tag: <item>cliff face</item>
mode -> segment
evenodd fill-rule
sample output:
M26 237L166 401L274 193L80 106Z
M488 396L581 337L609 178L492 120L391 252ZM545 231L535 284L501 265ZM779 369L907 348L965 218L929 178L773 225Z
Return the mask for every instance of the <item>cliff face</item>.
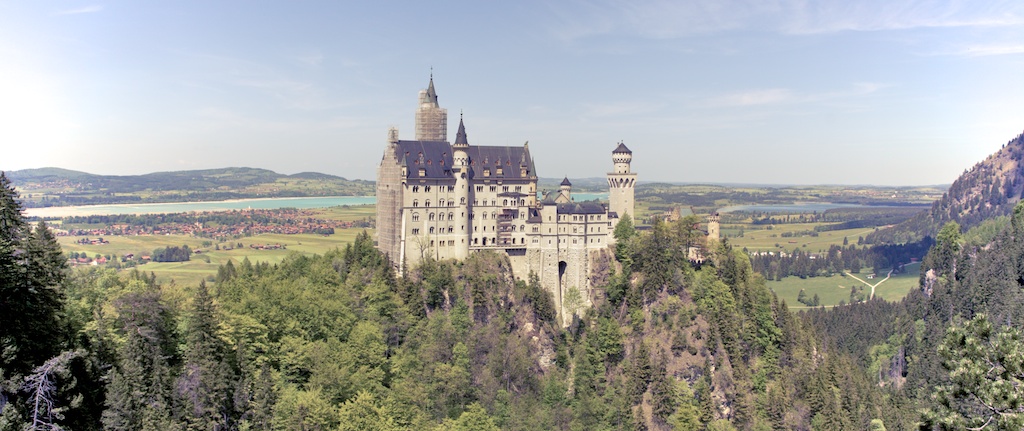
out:
M1024 133L1009 141L998 151L964 172L950 187L940 200L936 201L930 210L921 213L902 223L888 229L883 229L866 236L865 241L871 243L904 243L917 241L926 236L934 237L942 225L952 220L960 224L964 230L977 225L989 218L1010 214L1015 204L1021 199L1024 189Z

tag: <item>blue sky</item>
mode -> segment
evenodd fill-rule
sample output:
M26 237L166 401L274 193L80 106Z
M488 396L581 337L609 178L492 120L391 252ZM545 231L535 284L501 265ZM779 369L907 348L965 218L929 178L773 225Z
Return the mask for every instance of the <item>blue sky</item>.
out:
M1024 2L945 1L925 2L823 0L711 1L319 2L146 2L0 1L0 170L55 166L109 175L234 166L262 167L285 173L315 171L372 180L384 147L387 127L398 126L402 139L412 139L417 92L426 86L432 66L441 105L449 110L451 137L463 112L471 145L520 145L528 140L541 177L600 177L611 168L610 152L621 139L634 151L634 167L643 181L914 185L947 183L1024 130Z

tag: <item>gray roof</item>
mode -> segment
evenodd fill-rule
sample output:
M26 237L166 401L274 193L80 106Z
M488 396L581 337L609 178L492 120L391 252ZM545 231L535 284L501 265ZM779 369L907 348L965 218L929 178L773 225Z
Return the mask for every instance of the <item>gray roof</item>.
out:
M451 146L446 142L440 141L409 141L399 140L397 144L397 155L400 159L404 159L405 163L408 168L408 178L440 179L452 177L451 168L453 162ZM419 169L424 169L424 175L420 175Z
M613 153L625 153L632 154L632 151L627 148L624 144L621 141L615 150L613 150Z
M566 176L563 180L560 184L562 186L571 186L571 183Z
M504 179L524 179L536 176L533 160L527 147L491 146L470 146L467 150L470 162L469 172L471 178L483 178L483 171L486 167L492 170L487 178ZM521 167L526 167L526 176L521 175ZM502 175L497 174L497 167L502 167Z
M603 214L607 213L606 207L597 201L586 201L584 202L574 202L557 204L557 214Z
M431 75L427 91L427 94L429 101L436 105L438 101L437 95L435 90L432 78L432 73Z
M476 177L483 178L483 168L490 168L490 173L487 178L500 179L525 179L535 177L534 164L527 147L481 146L468 146L466 150L470 161L469 174L470 179ZM453 148L449 143L441 141L416 141L398 140L396 152L397 161L408 167L408 179L438 179L453 178L451 170L453 162ZM526 177L522 176L521 166L526 167ZM503 169L500 176L496 170L499 166ZM420 176L419 169L424 169L424 174Z

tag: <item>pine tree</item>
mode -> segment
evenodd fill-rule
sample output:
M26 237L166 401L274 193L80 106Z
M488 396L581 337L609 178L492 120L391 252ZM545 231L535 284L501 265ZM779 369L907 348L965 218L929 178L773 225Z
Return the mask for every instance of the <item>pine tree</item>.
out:
M230 369L224 359L224 346L217 336L218 323L214 304L205 283L201 282L194 298L186 338L185 362L177 384L177 395L182 408L182 420L188 430L204 431L228 429L232 418L232 377Z

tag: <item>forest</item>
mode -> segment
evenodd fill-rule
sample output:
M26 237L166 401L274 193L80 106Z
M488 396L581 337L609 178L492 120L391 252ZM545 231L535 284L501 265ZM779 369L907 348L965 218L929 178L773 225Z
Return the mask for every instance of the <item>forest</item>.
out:
M16 190L0 173L0 309L8 318L0 330L0 430L583 430L952 429L989 424L1018 429L1019 371L1023 366L1016 320L1023 314L1020 280L1024 280L1024 205L982 246L970 246L955 224L940 231L924 262L923 288L897 304L878 301L795 314L768 289L746 254L725 242L704 244L708 259L698 266L679 251L701 239L692 223L655 221L649 230L638 231L627 221L616 226L615 260L590 308L562 304L569 316L559 316L551 295L532 277L516 280L504 255L481 252L462 262L428 261L399 275L365 232L345 248L314 256L293 255L276 265L247 261L222 265L213 283L193 286L161 285L143 271L72 270L45 222L31 227L24 219Z

